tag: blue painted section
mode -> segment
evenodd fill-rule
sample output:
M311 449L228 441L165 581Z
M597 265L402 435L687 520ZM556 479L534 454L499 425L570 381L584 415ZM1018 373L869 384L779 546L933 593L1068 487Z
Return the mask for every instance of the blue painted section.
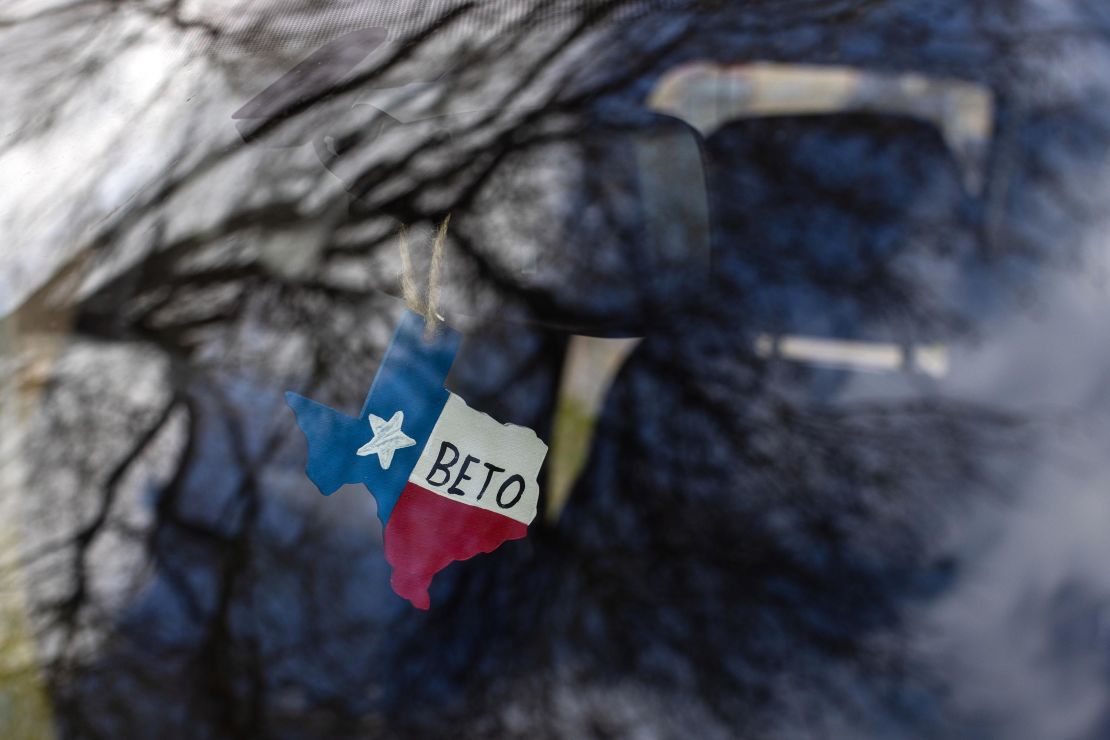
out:
M308 445L307 475L324 495L329 495L346 483L365 485L377 501L378 515L384 527L449 397L444 385L460 343L460 335L442 324L431 341L424 342L424 321L419 315L406 310L383 360L358 418L353 418L294 393L286 393L287 403L294 412ZM398 409L404 412L403 432L417 441L414 446L396 450L389 470L383 470L377 454L360 458L355 452L373 436L368 418L371 413L388 420Z

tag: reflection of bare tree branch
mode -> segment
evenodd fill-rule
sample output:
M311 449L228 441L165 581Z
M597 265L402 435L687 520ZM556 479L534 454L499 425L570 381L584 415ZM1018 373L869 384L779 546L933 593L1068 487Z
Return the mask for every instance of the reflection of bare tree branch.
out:
M1014 103L1035 75L1009 80L1013 56L978 65L985 54L1053 53L1080 36L1042 32L989 8L945 20L883 1L686 8L673 3L654 14L603 1L548 21L544 7L509 24L497 38L467 42L482 4L459 4L340 84L307 92L285 116L260 121L253 143L216 144L199 129L165 143L183 156L78 244L94 272L79 289L72 278L89 264L79 260L10 321L13 334L46 330L59 336L28 433L36 490L22 559L36 577L32 615L65 735L113 737L152 734L234 737L687 735L799 736L806 717L835 715L852 729L896 726L921 737L950 730L942 683L908 648L911 612L948 588L959 571L942 534L971 507L1010 497L1048 425L976 400L953 400L917 377L843 403L842 391L871 391L870 378L757 355L752 340L769 332L950 347L955 360L966 339L994 340L976 299L1008 301L1013 272L1043 267L1049 242L1080 240L1102 190L1090 185L1109 130L1101 98ZM396 227L432 225L451 212L450 251L458 308L475 326L451 387L497 417L549 430L566 341L551 325L600 334L647 333L613 384L587 464L559 523L537 522L529 539L445 571L427 616L402 611L389 595L378 524L365 497L349 490L323 501L308 486L279 391L310 388L337 406L356 407L390 334L396 306L371 291L392 288ZM990 255L977 238L983 207L962 193L935 130L893 116L734 122L704 137L644 107L646 94L666 72L691 59L868 63L901 73L914 48L926 52L922 73L950 75L962 65L999 93L1004 183L987 186L998 207ZM713 265L695 280L649 259L635 141L678 136L704 158ZM396 118L363 102L366 92L407 81L439 80L429 111L461 98L482 103L473 115ZM235 44L230 28L191 17L176 0L167 5L113 4ZM278 72L270 69L228 89L249 99ZM57 22L104 5L81 2L49 11ZM105 596L104 574L120 571L122 598ZM307 144L297 151L265 147L287 137ZM138 110L162 106L167 81ZM236 76L212 60L213 80ZM1095 20L1081 35L1100 44ZM85 78L67 77L57 96ZM127 362L96 364L113 352Z

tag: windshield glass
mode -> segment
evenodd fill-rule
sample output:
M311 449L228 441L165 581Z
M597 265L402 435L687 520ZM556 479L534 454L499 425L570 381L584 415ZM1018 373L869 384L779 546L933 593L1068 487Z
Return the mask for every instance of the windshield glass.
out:
M0 13L0 537L0 737L874 737L1101 738L1110 733L1110 427L1106 332L1110 177L1110 6L1081 0L866 0L509 2L13 0ZM418 495L427 506L457 505L442 515L409 514Z

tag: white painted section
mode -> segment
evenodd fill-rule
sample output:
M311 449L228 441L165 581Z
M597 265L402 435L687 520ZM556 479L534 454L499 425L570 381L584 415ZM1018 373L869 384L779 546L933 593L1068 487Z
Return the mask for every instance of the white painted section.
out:
M410 477L411 482L452 500L498 513L528 524L536 517L539 489L537 481L539 471L547 452L547 445L531 430L524 427L502 424L487 415L472 409L458 396L452 393ZM524 478L523 493L511 507L503 508L497 504L497 493L514 473ZM458 458L451 464L452 456L449 450L443 462L450 463L446 482L442 470L434 470L445 440L458 449ZM511 482L504 492L503 503L515 500L520 486ZM471 480L458 480L467 457L478 458L465 469ZM491 474L485 463L505 469ZM461 496L447 492L453 487L464 492ZM489 485L482 491L488 477Z

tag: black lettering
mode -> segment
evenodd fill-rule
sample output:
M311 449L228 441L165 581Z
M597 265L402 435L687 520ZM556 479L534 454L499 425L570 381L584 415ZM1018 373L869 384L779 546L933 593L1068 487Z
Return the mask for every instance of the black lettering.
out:
M526 486L525 482L522 476L518 474L514 474L507 479L501 486L497 494L497 502L498 506L504 509L510 508L516 504L522 496ZM519 489L514 499L507 504L502 501L502 496L510 484L515 481L519 483Z
M430 485L438 487L447 483L450 479L450 468L459 460L459 451L454 445L444 440L441 446L440 452L436 461L426 478L426 480ZM445 474L443 480L437 482L432 479L437 471L441 471ZM445 454L448 449L453 453L452 459L446 463L443 462Z
M447 493L460 496L464 496L466 492L458 488L459 483L464 480L471 480L470 476L466 475L466 471L473 462L480 462L479 458L468 455L463 462L455 481L450 488L448 488Z
M486 491L491 481L492 477L495 472L503 472L506 470L489 463L484 463L484 467L486 467L488 471L487 476L481 490L477 496L477 500L480 500Z

